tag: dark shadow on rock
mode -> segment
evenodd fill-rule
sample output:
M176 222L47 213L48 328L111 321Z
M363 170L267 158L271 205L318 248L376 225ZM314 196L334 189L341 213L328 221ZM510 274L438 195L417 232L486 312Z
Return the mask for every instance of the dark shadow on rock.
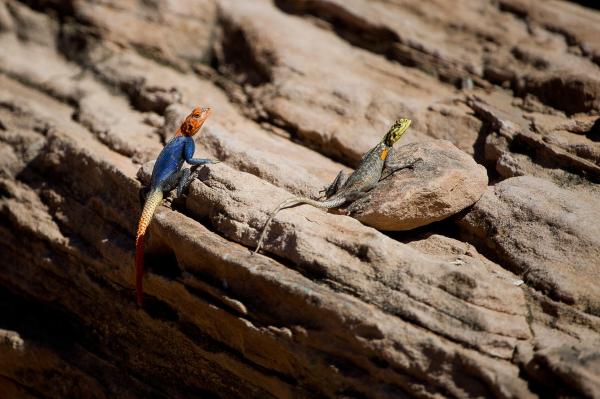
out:
M586 133L586 137L591 140L595 142L600 142L600 118L598 118L588 132Z

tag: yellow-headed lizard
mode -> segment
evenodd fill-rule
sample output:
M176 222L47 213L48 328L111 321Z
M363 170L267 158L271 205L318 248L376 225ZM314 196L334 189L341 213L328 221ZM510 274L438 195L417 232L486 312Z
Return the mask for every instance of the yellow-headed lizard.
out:
M370 190L381 180L383 171L387 170L391 174L398 170L412 166L416 161L412 161L408 163L396 164L392 163L394 152L393 146L407 130L411 123L410 119L400 119L393 124L380 143L363 155L360 165L349 177L344 171L340 171L336 178L325 190L325 200L315 200L304 197L293 197L282 202L272 211L263 228L254 253L258 252L261 247L269 225L276 214L282 209L300 204L308 204L320 208L326 209L339 207L344 204L356 200L364 195Z

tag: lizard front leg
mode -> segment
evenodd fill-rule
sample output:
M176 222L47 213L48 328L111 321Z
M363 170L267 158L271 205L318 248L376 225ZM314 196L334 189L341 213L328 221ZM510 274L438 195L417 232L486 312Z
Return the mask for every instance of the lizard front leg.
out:
M413 168L415 164L423 160L422 158L412 158L399 162L394 162L395 155L395 151L393 147L389 151L384 163L384 166L381 179L379 180L384 180L396 172L403 169L409 168ZM383 172L387 173L383 176Z
M186 162L191 165L198 165L215 164L220 162L222 161L216 160L207 159L199 158L189 158L191 159L187 159Z
M184 148L184 153L183 157L186 162L191 165L197 165L214 164L220 162L219 160L215 160L199 158L192 158L195 151L195 145L194 141L191 137L187 137Z

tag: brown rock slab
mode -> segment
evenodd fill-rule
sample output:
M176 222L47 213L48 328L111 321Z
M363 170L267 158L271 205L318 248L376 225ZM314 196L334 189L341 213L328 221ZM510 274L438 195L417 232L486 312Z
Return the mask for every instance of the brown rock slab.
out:
M530 335L521 318L520 291L505 274L502 282L468 260L459 268L447 261L435 260L370 228L347 216L330 214L310 206L301 206L280 212L272 222L264 244L265 250L289 261L305 274L319 276L340 289L347 290L372 303L409 318L453 339L468 343L481 351L500 357L510 356L512 345ZM247 174L235 171L222 164L200 169L199 181L192 182L187 207L199 218L208 218L215 228L229 238L253 247L268 215L275 206L290 194ZM457 291L462 291L470 304L468 313L462 305L455 307ZM511 319L509 330L499 330L499 319ZM430 301L432 290L443 293L444 300ZM442 331L440 322L443 318L447 323ZM466 325L479 325L471 331ZM477 332L479 328L492 334Z
M600 391L600 353L597 346L593 346L584 344L577 344L573 345L562 345L537 351L532 360L527 366L528 371L533 369L538 376L553 376L550 380L540 378L539 382L549 385L549 389L554 389L558 396L576 393L578 396L592 398L597 397Z
M314 276L308 269L289 267L264 256L253 255L247 249L213 233L198 223L178 213L161 208L157 214L154 230L156 246L170 248L191 276L212 276L204 280L215 281L213 290L222 293L207 306L198 302L198 296L180 289L178 284L167 283L159 277L152 274L148 288L154 295L187 308L195 306L193 312L185 312L185 317L229 346L244 349L244 356L282 376L310 384L322 395L334 397L348 387L375 397L394 398L400 390L419 393L442 388L458 396L463 396L462 390L475 394L504 392L504 396L518 395L531 396L516 376L518 371L506 360L480 354L477 350L460 348L450 340L429 333L426 329L414 328L388 310L384 311L375 303L366 303L350 291L341 291L336 279L328 283L311 281ZM226 294L236 296L237 300L246 304L248 314L243 316L223 311L221 305ZM299 387L294 390L278 381L261 379L270 392L287 397L304 394ZM433 359L443 368L470 370L457 378L446 378L430 373ZM519 301L519 290L497 281L499 285L515 291L510 301ZM220 169L220 180L225 183L226 165L216 165L213 170ZM239 215L250 210L242 204L230 203L240 208ZM198 286L189 278L184 280L187 286ZM480 301L475 295L465 300ZM524 315L512 315L516 322ZM492 389L487 388L490 381L495 381ZM478 364L485 368L486 372L480 372ZM412 261L419 261L408 253L407 254ZM344 218L359 226L359 222ZM365 280L362 274L356 281ZM196 189L203 183L195 182ZM459 278L454 283L464 284ZM331 336L330 331L341 331ZM498 304L498 298L489 302ZM374 389L369 382L376 381ZM265 305L268 312L261 311Z
M258 232L275 203L293 194L313 195L342 168L355 166L398 115L415 119L405 143L445 138L487 167L494 182L517 175L532 175L552 182L568 193L563 217L592 219L586 210L568 208L600 191L592 182L598 178L598 24L600 12L565 2L520 0L435 2L374 0L178 1L90 1L0 0L0 339L0 395L12 398L65 397L375 398L422 397L598 397L597 371L600 345L600 318L588 312L585 296L572 303L521 272L519 266L554 267L556 259L592 259L587 237L575 226L545 218L543 201L535 220L529 216L530 203L511 202L488 226L515 226L515 242L459 236L446 222L388 236L351 218L304 206L284 210L275 219L262 256L250 254ZM148 236L145 307L134 306L133 237L140 208L136 175L140 164L153 159L173 132L171 111L187 113L196 104L210 105L216 110L197 139L197 156L222 159L222 164L202 168L186 199L167 198L157 211ZM587 269L563 267L549 274L568 289L585 279L597 280ZM553 259L541 257L530 241L538 230L555 234ZM6 338L14 342L15 332L25 343L18 351Z
M80 2L73 6L77 11L78 17L86 20L92 30L106 42L113 42L121 46L131 46L146 57L158 60L181 70L190 69L190 64L207 60L210 49L210 42L216 14L215 2L210 0L184 0L172 3L132 3L125 1L120 1L113 5L99 2ZM74 36L80 32L67 32ZM76 40L76 37L71 37L70 40Z
M548 108L531 99L515 100L506 91L497 91L493 93L469 97L468 103L475 113L486 125L489 133L485 139L485 161L495 164L496 171L504 178L528 174L548 179L562 186L569 186L577 190L596 191L598 186L589 182L600 182L600 165L599 161L600 145L596 136L597 116L580 114L576 116L568 117L562 113Z
M426 225L446 218L474 204L483 194L487 187L487 173L484 167L478 164L468 155L457 148L450 142L443 140L433 140L426 143L413 143L398 147L396 151L395 162L416 161L413 168L401 170L382 180L367 196L352 203L347 209L348 214L366 224L381 230L407 230Z
M526 17L529 21L538 23L550 30L552 30L564 35L569 41L570 45L579 45L584 55L590 57L597 63L600 58L600 13L587 7L581 6L572 2L559 1L555 0L544 2L535 2L527 0L501 0L500 3L503 9L513 13L521 18Z
M260 115L266 115L293 133L296 138L315 150L353 166L358 164L364 152L368 151L381 137L393 121L402 117L412 118L414 122L407 140L425 140L423 121L416 116L425 110L431 104L453 95L453 87L438 83L435 78L416 69L385 61L382 57L352 46L331 32L305 22L300 18L286 14L267 2L242 2L220 1L223 31L216 53L223 71L244 86L256 112ZM321 62L314 62L317 57Z
M494 250L502 263L522 276L524 281L555 299L572 305L594 315L600 315L600 291L597 286L600 279L600 208L596 198L562 189L548 181L529 176L509 178L490 188L474 206L459 222L465 234L480 245Z

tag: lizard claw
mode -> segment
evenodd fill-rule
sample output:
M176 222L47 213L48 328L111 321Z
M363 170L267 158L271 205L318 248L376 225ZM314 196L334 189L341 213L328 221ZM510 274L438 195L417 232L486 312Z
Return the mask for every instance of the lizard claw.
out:
M410 163L409 168L414 169L414 167L417 163L424 162L424 159L421 157L419 157L415 159Z

